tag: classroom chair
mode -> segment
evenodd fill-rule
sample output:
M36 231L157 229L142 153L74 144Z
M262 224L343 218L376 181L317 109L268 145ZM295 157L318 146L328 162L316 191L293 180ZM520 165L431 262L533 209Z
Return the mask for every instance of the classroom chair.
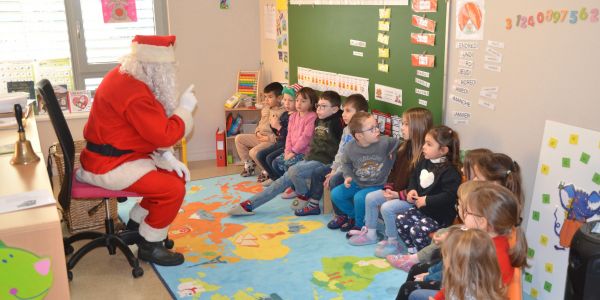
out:
M139 197L137 193L108 190L81 182L76 180L74 166L75 147L73 139L51 84L48 80L44 79L37 84L37 89L46 105L49 116L64 156L64 174L58 199L61 206L64 210L68 210L72 200L83 200L93 198L103 198L105 210L105 233L91 231L81 232L63 239L66 255L73 253L67 262L67 274L70 281L73 277L72 270L82 257L95 248L106 247L110 255L116 254L116 248L123 252L132 268L132 274L134 278L141 277L145 271L140 267L139 261L128 246L139 237L138 232L126 230L116 233L114 221L110 216L108 199L116 198L123 202L129 197ZM77 241L92 239L75 253L72 244Z

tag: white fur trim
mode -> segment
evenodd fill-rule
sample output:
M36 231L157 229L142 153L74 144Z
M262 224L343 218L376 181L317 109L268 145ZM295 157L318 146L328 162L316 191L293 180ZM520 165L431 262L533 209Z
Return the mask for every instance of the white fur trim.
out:
M194 124L193 122L193 118L190 111L186 110L180 106L178 107L177 107L173 113L175 115L179 116L184 122L185 126L185 130L184 137L185 137L190 133L192 129Z
M162 241L167 237L169 226L159 229L154 228L149 225L144 221L140 223L139 232L140 234L146 241L151 242L155 242Z
M173 46L165 47L167 46L157 46L145 44L134 43L131 44L131 55L139 61L144 62L158 63L175 62L175 55Z
M156 167L151 159L141 159L124 163L109 172L102 174L95 174L85 170L83 168L79 168L76 174L77 180L111 190L122 190L128 187L134 183L147 173L156 170Z
M143 222L141 221L144 221L146 217L149 213L150 212L142 207L141 207L139 203L136 203L132 209L130 211L129 215L130 219L138 223L139 224Z

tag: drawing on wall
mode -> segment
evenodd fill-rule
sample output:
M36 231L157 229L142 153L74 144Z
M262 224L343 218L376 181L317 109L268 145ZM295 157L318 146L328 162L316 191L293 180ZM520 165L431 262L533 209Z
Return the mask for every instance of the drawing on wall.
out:
M531 268L525 270L524 291L538 299L563 299L570 244L574 234L583 224L600 218L600 132L593 131L552 121L546 121L532 198L527 227L528 257Z
M230 0L220 0L220 8L223 9L229 9L230 5Z
M102 0L101 2L103 14L103 19L104 23L112 23L133 22L137 21L136 6L135 0Z
M35 254L23 249L9 247L0 240L0 260L3 264L0 264L0 299L44 299L53 283L53 275L51 271L51 263L49 258L45 257L40 257Z
M484 5L484 0L457 0L456 9L457 7L456 20L456 39L463 40L482 40L483 38L485 14Z

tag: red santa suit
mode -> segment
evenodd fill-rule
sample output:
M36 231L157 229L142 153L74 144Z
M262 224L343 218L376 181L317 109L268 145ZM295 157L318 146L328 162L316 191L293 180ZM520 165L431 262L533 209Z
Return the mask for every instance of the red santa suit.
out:
M97 145L109 145L117 149L131 152L117 156L110 156L101 154L86 148L80 155L81 167L76 174L78 180L108 189L132 191L141 195L143 199L139 205L137 213L132 212L132 216L138 214L133 219L140 224L140 233L147 241L160 241L166 237L168 226L176 216L185 195L185 181L175 173L157 168L154 160L149 156L157 149L174 145L191 131L193 123L191 112L181 107L176 108L170 117L166 115L165 109L146 84L128 74L121 72L120 65L106 75L96 91L93 106L84 130L84 136L87 141ZM144 61L159 62L174 60L172 53L173 36L171 41L167 41L167 48L163 45L157 46L158 51L153 52L154 58L143 58ZM140 43L132 54L146 52L139 50Z

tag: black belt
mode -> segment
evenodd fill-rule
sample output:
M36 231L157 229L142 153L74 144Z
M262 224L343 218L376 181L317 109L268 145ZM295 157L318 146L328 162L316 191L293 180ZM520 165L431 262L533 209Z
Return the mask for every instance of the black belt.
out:
M120 150L109 144L105 144L99 145L88 141L86 145L86 148L91 151L105 156L116 157L117 157L134 152L131 150Z

